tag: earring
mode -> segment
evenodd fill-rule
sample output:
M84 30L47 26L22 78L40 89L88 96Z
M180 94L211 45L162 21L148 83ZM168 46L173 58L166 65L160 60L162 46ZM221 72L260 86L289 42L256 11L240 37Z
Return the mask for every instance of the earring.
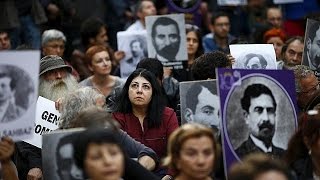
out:
M312 152L311 149L309 149L308 153L310 156Z

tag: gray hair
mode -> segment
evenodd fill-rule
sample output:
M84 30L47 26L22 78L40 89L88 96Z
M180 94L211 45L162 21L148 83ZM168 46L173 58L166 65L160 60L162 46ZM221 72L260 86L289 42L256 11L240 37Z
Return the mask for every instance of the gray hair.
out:
M80 112L85 109L93 106L97 106L97 102L98 98L102 98L105 99L105 96L100 93L95 89L91 87L83 87L66 96L62 101L62 105L59 128L64 129L65 129L69 128L70 124L70 123L74 118L78 116L79 112Z
M62 41L66 42L66 38L64 34L60 31L55 29L50 29L45 31L44 31L42 35L42 44L40 45L44 46L49 42L55 40L64 40Z
M314 71L310 69L310 67L303 65L297 65L292 68L293 72L294 70L295 82L295 87L296 93L300 93L302 91L301 84L301 79L303 79L310 76L314 76Z

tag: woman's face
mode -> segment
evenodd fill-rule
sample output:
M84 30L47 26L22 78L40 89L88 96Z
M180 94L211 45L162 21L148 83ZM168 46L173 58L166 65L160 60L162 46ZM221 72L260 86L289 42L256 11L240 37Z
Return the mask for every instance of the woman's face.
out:
M117 144L110 144L104 143L102 144L90 143L86 153L86 156L84 161L84 165L85 171L91 180L119 180L121 177L124 171L124 157L123 153Z
M111 73L111 70L112 66L110 57L108 53L109 52L104 51L96 53L92 58L91 63L91 65L89 67L91 71L93 71L94 74L105 75L107 75Z
M152 91L153 93L152 87L150 82L143 77L141 76L137 76L137 77L133 79L129 86L129 91L128 91L130 102L131 102L133 106L138 106L147 107L151 100L152 96Z
M199 39L197 37L196 33L193 31L191 31L187 33L187 49L188 55L194 55L196 52L199 46Z
M206 136L202 136L200 137L190 138L184 142L181 148L179 157L177 160L177 167L179 172L179 176L188 177L188 179L204 179L209 176L213 169L214 162L215 158L212 140L208 137Z
M272 37L266 42L269 44L273 44L275 51L277 60L279 60L281 57L281 51L284 44L284 42L279 38L281 37Z

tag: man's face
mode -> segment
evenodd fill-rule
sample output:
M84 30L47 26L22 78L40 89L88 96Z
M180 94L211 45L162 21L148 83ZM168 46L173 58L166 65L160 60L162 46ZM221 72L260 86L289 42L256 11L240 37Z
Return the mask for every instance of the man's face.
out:
M167 59L168 60L174 60L176 55L177 55L179 48L180 41L180 37L178 33L178 30L174 24L169 24L171 25L157 25L157 27L155 29L155 37L153 37L153 42L156 50L159 55Z
M0 33L0 50L9 50L11 48L11 44L10 39L8 35L8 33Z
M273 135L274 137L275 129L275 108L273 104L273 101L270 95L265 94L261 94L261 95L255 98L251 98L249 110L249 112L245 112L245 118L250 130L251 134L257 138L263 141L267 141L271 142Z
M290 66L300 65L302 60L302 56L304 44L302 43L298 40L295 40L289 44L285 53L284 61L287 66L292 67Z
M95 45L106 45L106 44L108 40L107 31L105 27L101 27L100 30L100 31L93 41L92 44Z
M320 25L318 29L316 32L316 34L313 40L309 39L308 42L308 47L307 45L309 52L309 57L313 65L318 68L320 63Z
M10 86L11 78L7 77L0 77L0 103L3 102L5 102L9 100L13 95L13 94L12 90Z
M83 175L81 170L78 168L74 162L73 155L73 147L71 143L70 144L66 144L60 147L60 148L58 153L60 157L60 159L58 158L56 159L60 161L58 162L57 163L58 169L58 173L60 177L61 180L79 180L83 179Z
M246 66L247 69L261 69L262 67L262 66L258 57L254 57L252 58L248 61L248 62Z
M153 2L151 1L142 1L142 8L139 15L137 15L141 18L139 19L143 19L147 16L156 15L157 12Z
M213 29L214 35L220 38L227 38L228 35L230 30L230 25L229 18L226 16L221 16L216 19L214 24L213 25Z
M65 44L63 40L62 39L60 40L54 40L50 41L45 45L42 47L43 53L44 56L51 55L57 55L61 57L63 57L64 52L65 48Z
M67 95L68 93L73 91L79 88L78 82L77 81L70 73L66 72L64 73L66 73L64 77L62 79L61 77L57 78L50 79L46 79L45 75L44 73L41 77L40 75L39 88L39 96L41 96L50 100L54 101Z
M135 57L142 57L144 56L143 52L143 48L141 46L140 42L136 41L133 43L132 42L131 48L132 56Z
M198 103L196 106L195 111L191 117L193 122L196 122L205 125L209 127L216 126L219 130L219 123L220 125L219 116L220 107L219 102L219 98L218 96L211 93L206 87L202 87L201 91L198 95Z
M297 95L298 101L298 103L300 107L304 107L315 97L320 94L319 87L319 83L316 76L313 74L310 75L300 80L301 92L300 91Z
M281 9L275 8L270 8L269 10L268 8L267 15L267 21L273 26L277 28L281 28L282 24L282 14L280 10Z

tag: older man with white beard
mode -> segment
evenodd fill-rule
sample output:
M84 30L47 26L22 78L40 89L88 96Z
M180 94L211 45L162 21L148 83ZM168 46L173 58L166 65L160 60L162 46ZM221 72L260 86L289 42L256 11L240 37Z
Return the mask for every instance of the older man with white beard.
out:
M53 101L57 101L58 99L63 97L69 93L79 88L80 87L76 79L71 75L72 69L71 67L67 65L61 57L54 55L50 55L42 58L40 62L40 72L39 76L40 80L39 87L39 96L41 96L48 99Z
M58 56L54 55L44 56L40 61L40 72L39 76L40 80L39 87L39 95L50 100L55 101L73 91L74 91L80 87L76 79L71 74L72 68L66 64L62 58ZM41 149L27 143L21 142L16 143L17 151L15 159L17 163L17 168L19 176L19 179L24 179L33 180L42 179Z

